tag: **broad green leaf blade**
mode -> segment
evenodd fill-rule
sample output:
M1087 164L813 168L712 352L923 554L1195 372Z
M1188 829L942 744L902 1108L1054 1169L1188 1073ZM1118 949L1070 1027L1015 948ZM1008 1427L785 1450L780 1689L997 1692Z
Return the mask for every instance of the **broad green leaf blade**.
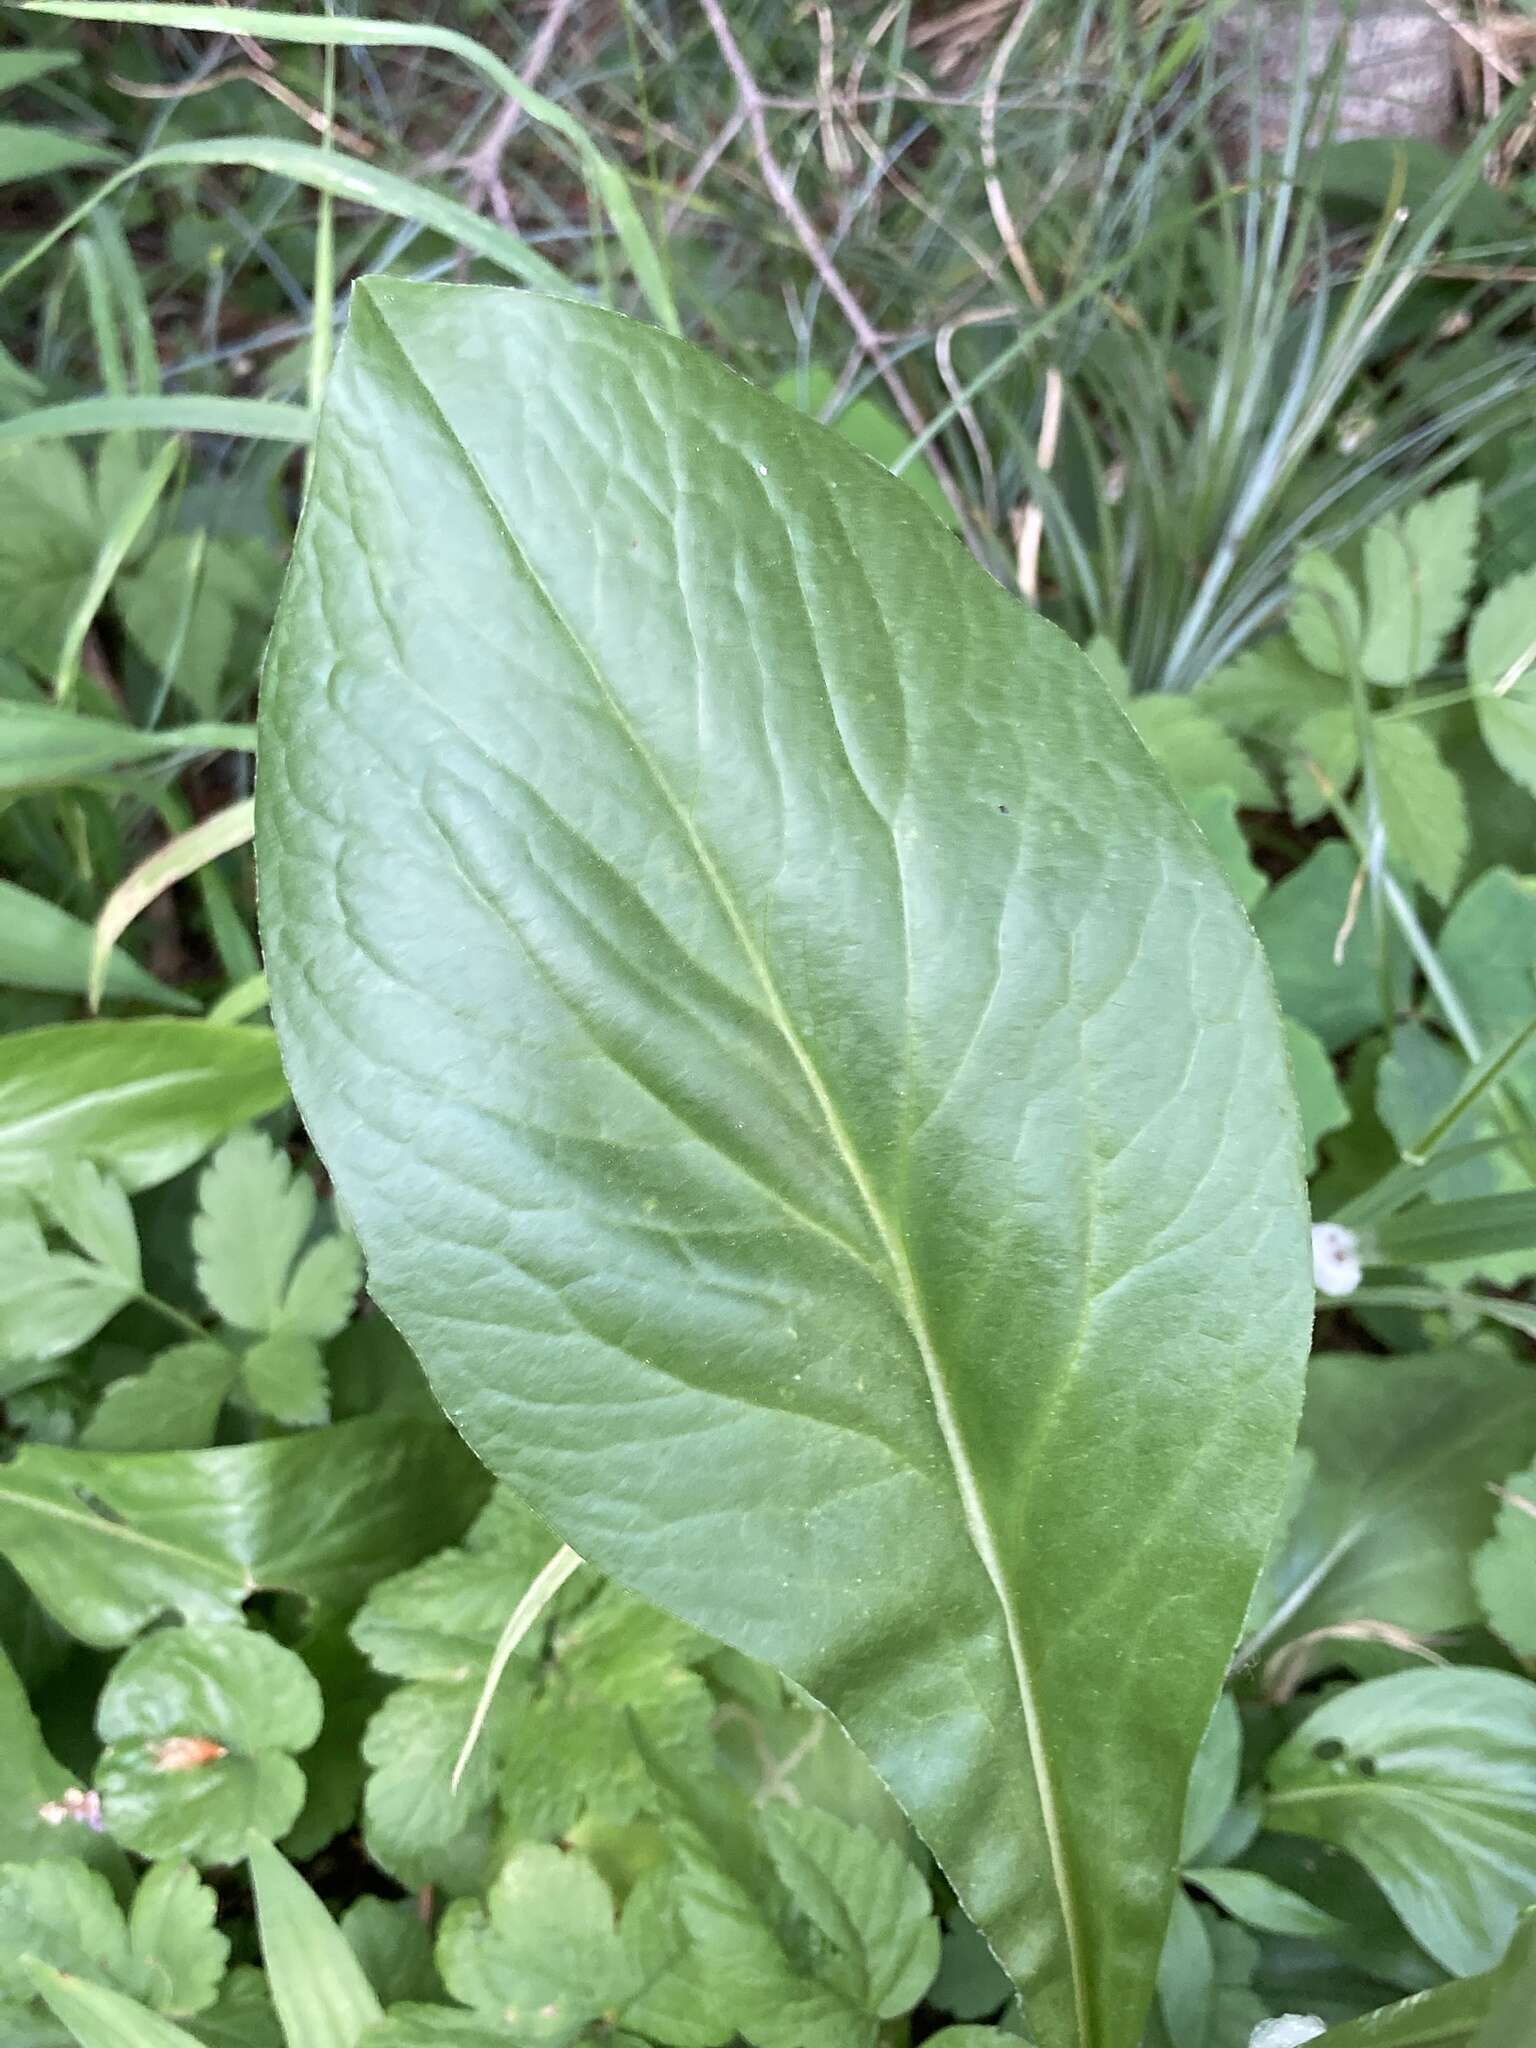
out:
M1312 1712L1270 1762L1266 1819L1273 1828L1318 1837L1348 1851L1369 1869L1411 1934L1443 1967L1460 1976L1494 1967L1509 1945L1519 1914L1536 1893L1536 1684L1492 1669L1447 1667L1405 1672L1344 1689Z
M319 438L313 490L269 661L257 836L274 1006L304 1111L370 1259L373 1285L470 1441L582 1555L692 1623L786 1670L839 1715L902 1800L1026 1992L1042 2048L1128 2048L1152 1991L1189 1768L1281 1493L1309 1309L1296 1121L1259 952L1206 847L1076 650L983 577L905 488L841 442L680 344L595 310L510 293L372 284L361 290Z
M228 1131L279 1106L287 1095L272 1032L256 1026L219 1026L191 1020L148 1019L52 1025L0 1038L0 1185L44 1185L59 1161L83 1156L109 1169L132 1192L154 1185L184 1169Z
M384 2015L378 2001L348 1941L310 1887L278 1851L259 1839L251 1840L247 1853L255 1894L264 1961L288 2048L353 2048L365 2029Z
M84 716L46 704L0 699L0 795L97 780L124 766L166 758L176 754L252 748L252 729L240 725L200 724L153 733L108 719Z

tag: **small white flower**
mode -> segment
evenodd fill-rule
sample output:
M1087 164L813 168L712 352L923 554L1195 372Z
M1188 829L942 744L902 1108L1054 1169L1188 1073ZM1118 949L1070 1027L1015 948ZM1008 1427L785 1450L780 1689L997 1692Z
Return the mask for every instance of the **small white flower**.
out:
M1285 2015L1260 2023L1251 2036L1250 2048L1299 2048L1323 2035L1326 2030L1324 2022L1316 2016Z
M1362 1266L1358 1239L1352 1231L1336 1223L1325 1222L1313 1226L1312 1247L1314 1283L1318 1292L1333 1299L1348 1296L1358 1288L1362 1277ZM1266 2042L1260 2048L1270 2048Z

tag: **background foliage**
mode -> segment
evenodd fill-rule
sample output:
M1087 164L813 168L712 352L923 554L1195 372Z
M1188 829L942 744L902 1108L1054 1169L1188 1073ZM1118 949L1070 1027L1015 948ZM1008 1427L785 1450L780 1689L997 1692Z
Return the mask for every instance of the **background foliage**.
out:
M1318 1342L1287 1512L1190 1791L1183 1873L1147 2048L1240 2048L1266 2016L1300 2010L1339 2024L1420 1991L1461 2041L1528 1967L1516 1919L1536 1898L1536 1178L1536 429L1531 422L1531 176L1519 30L1469 19L1463 147L1341 139L1327 127L1342 55L1296 86L1261 156L1251 80L1214 7L455 5L368 31L347 11L75 6L7 13L0 62L0 1157L0 2042L249 2044L626 2041L829 2048L1019 2025L996 1968L883 1789L833 1723L778 1679L581 1570L471 1462L366 1295L352 1243L294 1120L265 1016L247 854L255 682L348 282L364 272L525 282L600 298L682 331L902 473L992 573L1082 641L1220 856L1264 943L1285 1010L1321 1225Z

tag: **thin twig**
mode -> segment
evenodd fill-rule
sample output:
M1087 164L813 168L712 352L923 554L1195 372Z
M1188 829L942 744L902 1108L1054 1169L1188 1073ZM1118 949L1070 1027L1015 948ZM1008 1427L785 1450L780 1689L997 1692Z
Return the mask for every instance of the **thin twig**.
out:
M335 143L359 157L370 158L377 153L373 143L336 122L327 123L324 113L271 74L253 64L240 64L201 77L170 84L141 83L109 73L107 83L123 95L143 100L176 101L202 94L239 81L253 83L320 134L328 132Z
M489 129L469 157L463 203L477 213L489 196L493 213L501 225L509 225L513 213L500 177L503 155L525 112L518 100L507 98ZM547 64L577 0L553 0L529 45L519 76L524 85L534 85Z
M925 434L927 423L888 356L870 320L827 253L822 241L774 153L765 117L763 96L718 0L701 0L701 5L738 92L761 175L776 206L789 223L823 285L845 317L859 345L869 357L914 438ZM951 474L933 446L926 450L934 474L969 538L971 529L967 508Z

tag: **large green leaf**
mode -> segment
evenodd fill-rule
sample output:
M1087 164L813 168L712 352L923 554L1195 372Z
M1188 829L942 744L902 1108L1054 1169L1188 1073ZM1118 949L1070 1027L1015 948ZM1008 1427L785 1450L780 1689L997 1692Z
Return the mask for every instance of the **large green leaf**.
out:
M272 1033L262 1028L159 1018L58 1024L0 1038L0 1184L38 1184L48 1179L59 1161L83 1156L109 1168L131 1191L151 1186L183 1170L229 1130L280 1105L287 1094Z
M788 1672L838 1713L899 1795L1025 1991L1042 2048L1123 2048L1137 2037L1164 1929L1186 1778L1281 1491L1309 1307L1296 1123L1272 1000L1257 949L1213 859L1081 656L976 570L908 490L832 436L680 344L596 310L511 293L369 284L358 293L267 673L257 836L275 1010L304 1112L371 1261L372 1284L470 1441L583 1554L664 1607Z

